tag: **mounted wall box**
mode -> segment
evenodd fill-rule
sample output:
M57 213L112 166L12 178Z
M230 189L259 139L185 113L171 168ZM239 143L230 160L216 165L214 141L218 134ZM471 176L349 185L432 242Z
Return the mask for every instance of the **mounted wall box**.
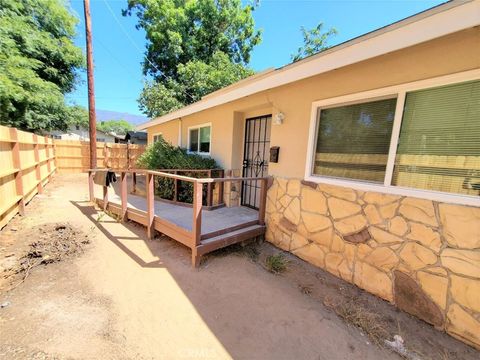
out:
M270 160L268 160L272 163L278 163L279 153L280 147L276 146L274 146L270 148Z

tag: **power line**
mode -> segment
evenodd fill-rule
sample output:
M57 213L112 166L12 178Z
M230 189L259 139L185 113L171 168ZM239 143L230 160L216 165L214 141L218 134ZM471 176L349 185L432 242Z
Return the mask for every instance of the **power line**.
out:
M108 3L107 0L103 0L107 8L114 19L120 28L121 30L129 40L134 47L143 55L144 55L146 61L153 67L157 70L157 72L167 80L174 80L160 71L157 67L143 52L143 51L131 37L115 14L113 10ZM183 91L184 95L187 95L193 101L195 101L195 98L186 91Z

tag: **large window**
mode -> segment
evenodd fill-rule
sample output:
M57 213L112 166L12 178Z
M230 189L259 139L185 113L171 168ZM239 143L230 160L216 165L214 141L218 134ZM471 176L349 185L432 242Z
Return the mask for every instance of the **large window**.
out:
M313 180L374 191L383 189L387 192L469 204L479 204L480 196L480 80L465 81L469 74L460 74L382 89L313 103L316 117L312 119L311 158L307 165L306 177ZM458 194L465 195L459 199Z
M210 145L211 125L201 125L203 126L193 127L189 128L188 149L190 152L194 152L202 154L210 154Z
M406 93L406 97L392 184L400 186L472 195L479 195L480 191L480 81L477 81Z
M317 141L315 159L314 174L334 177L372 181L383 183L386 169L389 147L395 111L396 99L394 98L329 108L321 109L317 129Z

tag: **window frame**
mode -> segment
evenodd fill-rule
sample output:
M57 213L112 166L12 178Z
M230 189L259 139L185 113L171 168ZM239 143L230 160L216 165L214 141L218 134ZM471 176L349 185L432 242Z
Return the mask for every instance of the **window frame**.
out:
M357 190L378 192L389 194L414 197L436 201L475 206L480 207L480 196L475 196L451 193L397 186L392 184L393 173L405 103L406 93L426 89L469 81L480 80L480 69L477 69L458 73L372 90L312 102L307 147L307 154L304 179L313 182L352 188ZM317 139L317 132L319 121L319 116L321 109L329 108L352 104L379 100L393 97L397 98L385 176L383 184L353 179L337 178L313 174Z
M187 130L187 152L189 153L201 155L210 156L210 155L212 151L212 124L210 121L209 123L205 123L188 127ZM210 139L209 152L193 151L190 150L190 142L191 138L190 136L191 130L199 129L198 130L198 149L200 149L200 128L210 127Z
M152 143L153 145L156 141L155 140L155 136L163 136L163 132L156 132L158 133L153 133L152 136Z

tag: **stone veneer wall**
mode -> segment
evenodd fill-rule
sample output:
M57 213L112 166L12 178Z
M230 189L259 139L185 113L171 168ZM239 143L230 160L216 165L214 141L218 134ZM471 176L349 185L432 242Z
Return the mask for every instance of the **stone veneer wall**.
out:
M288 251L309 262L394 304L402 309L480 349L480 208L439 203L427 200L362 191L292 179L274 178L267 195L267 228L266 239L282 249Z

